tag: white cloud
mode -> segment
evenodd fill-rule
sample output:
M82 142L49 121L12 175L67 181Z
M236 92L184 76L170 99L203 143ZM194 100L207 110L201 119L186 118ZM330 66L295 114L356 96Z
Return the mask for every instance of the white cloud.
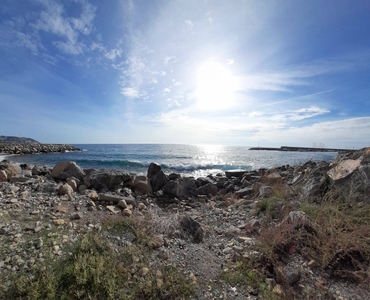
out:
M112 60L113 62L116 58L121 56L123 51L122 49L112 49L112 50L106 53L105 56L106 58Z
M164 91L165 94L172 92L171 91L169 88L165 88Z
M125 87L127 88L122 88L121 93L125 96L131 98L138 98L140 95L139 91L135 89L130 87Z
M185 20L185 23L188 29L191 31L193 30L193 26L194 26L193 22L190 20Z
M171 62L175 62L177 61L176 56L166 56L164 59L164 64L166 65Z
M93 51L97 50L101 52L106 52L106 49L104 45L100 43L91 42L93 43L90 45L90 49Z
M57 48L65 53L71 54L75 55L83 53L83 44L79 43L74 43L58 41L53 43Z
M66 53L71 54L79 54L83 52L84 45L79 40L79 33L86 35L90 34L92 30L96 7L83 1L77 1L81 6L82 12L79 18L65 16L65 10L62 4L53 1L43 0L37 1L44 6L44 10L40 11L39 18L36 22L30 24L33 30L49 32L55 35L66 39L66 41L62 40L52 42L57 48Z

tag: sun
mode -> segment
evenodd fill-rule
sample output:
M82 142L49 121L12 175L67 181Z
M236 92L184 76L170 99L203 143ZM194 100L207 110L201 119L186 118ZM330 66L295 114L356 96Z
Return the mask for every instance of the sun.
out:
M204 64L200 67L198 71L197 84L197 89L196 94L198 102L198 108L206 110L220 110L228 108L233 105L233 93L235 89L236 80L229 71L220 64L216 62L211 61Z

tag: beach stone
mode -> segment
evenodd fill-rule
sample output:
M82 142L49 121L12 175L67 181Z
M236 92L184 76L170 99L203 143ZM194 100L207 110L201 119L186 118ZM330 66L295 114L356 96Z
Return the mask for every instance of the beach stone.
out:
M127 204L126 201L122 199L122 201L121 199L118 203L118 206L123 209L127 208Z
M128 208L126 208L122 211L122 215L129 217L132 215L132 210Z
M112 205L108 205L107 208L111 213L116 214L120 213L121 211L121 209L117 208L118 207Z
M54 181L47 180L49 181L39 183L36 189L37 192L48 193L53 193L57 191L59 187L59 185Z
M18 175L22 174L22 170L20 166L18 164L11 162L7 161L3 161L1 162L0 163L0 170L4 170L6 173L8 178Z
M51 175L54 179L59 180L66 180L71 177L75 177L80 180L82 180L85 175L84 171L74 162L70 161L64 161L66 162L61 162L56 165L53 169L51 173Z
M143 194L147 194L152 192L151 186L150 185L146 176L135 176L131 179L133 179L133 182L128 185L136 192L142 193Z
M78 189L78 190L80 194L84 194L87 189L87 186L83 184L79 186Z
M73 190L74 191L78 190L77 189L78 184L77 184L76 180L72 178L68 178L67 181L68 185L71 186L71 187Z
M88 196L91 200L96 201L99 199L99 196L96 191L92 191L88 193Z
M144 277L149 273L149 268L143 267L141 270L141 276Z
M169 180L167 176L165 175L160 166L154 163L151 163L147 171L147 177L151 188L153 192L156 192L162 189L166 184Z
M183 229L193 237L193 242L198 243L202 242L203 240L204 233L202 228L200 224L191 217L188 215L184 215L180 220L180 224Z
M268 184L272 185L277 184L281 184L282 182L282 177L279 173L275 172L274 172L270 174L264 179L266 179Z
M89 175L85 176L84 180L84 184L89 188L93 188L99 192L104 191L112 191L118 186L130 181L131 175L125 172L118 170L104 169L96 170L92 171Z
M82 219L83 215L83 213L81 212L76 212L71 214L71 219L75 220Z
M164 244L164 240L163 236L159 235L155 235L157 236L152 237L150 241L148 242L148 246L153 249L157 249L163 246Z
M251 187L248 187L241 189L235 192L235 195L239 197L240 198L241 198L248 195L253 195L255 192L253 188Z
M67 184L62 184L64 185L60 185L59 190L58 188L59 195L67 195L69 199L69 200L73 200L72 199L73 190L71 186Z
M118 203L122 200L123 200L123 197L118 195L114 195L105 193L100 193L98 196L98 200L101 201L105 201L109 202Z
M0 170L0 181L6 181L8 177L6 172L4 171L6 170Z
M65 224L65 220L63 219L54 219L53 222L54 225L59 225L57 226L64 225Z
M39 165L35 165L32 169L32 175L44 176L49 174L51 173L50 169L45 166Z

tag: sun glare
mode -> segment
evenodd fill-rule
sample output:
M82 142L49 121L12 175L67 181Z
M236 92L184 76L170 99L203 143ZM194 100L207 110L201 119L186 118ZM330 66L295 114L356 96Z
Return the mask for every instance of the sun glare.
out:
M201 66L198 72L197 84L198 86L196 93L198 101L198 105L201 109L210 110L218 110L225 109L231 106L233 102L232 95L235 89L235 85L236 81L229 71L220 64L215 62L207 62Z

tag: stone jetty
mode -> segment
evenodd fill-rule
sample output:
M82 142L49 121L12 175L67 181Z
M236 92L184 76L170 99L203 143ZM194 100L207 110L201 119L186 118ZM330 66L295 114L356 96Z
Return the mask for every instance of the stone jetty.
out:
M49 153L59 152L76 151L80 151L82 150L74 146L67 144L43 144L33 139L20 137L6 136L0 136L0 153L9 154L26 154Z

